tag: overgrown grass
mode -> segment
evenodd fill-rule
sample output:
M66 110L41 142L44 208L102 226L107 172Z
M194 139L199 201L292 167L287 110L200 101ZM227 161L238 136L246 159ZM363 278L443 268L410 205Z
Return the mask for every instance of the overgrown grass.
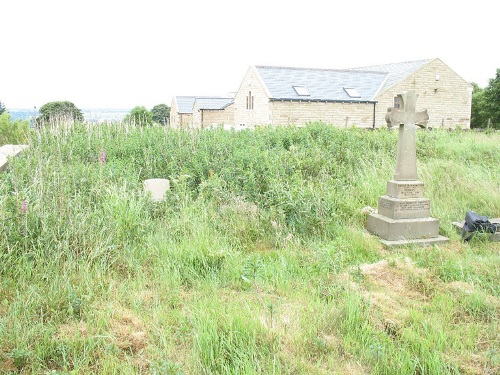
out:
M10 161L8 171L0 175L0 373L11 373L278 374L492 374L500 372L500 271L499 245L477 235L470 243L464 244L450 222L462 220L467 209L492 217L500 217L500 134L494 133L418 131L418 169L425 186L425 196L431 199L431 215L441 220L440 232L452 240L446 245L423 249L411 247L385 250L375 238L364 231L366 217L361 211L362 206L375 206L394 170L397 133L385 130L340 129L324 124L313 124L304 128L267 128L254 131L180 131L159 127L138 127L118 124L106 126L77 125L33 133L23 155ZM163 203L152 203L141 189L146 178L170 178L172 187Z

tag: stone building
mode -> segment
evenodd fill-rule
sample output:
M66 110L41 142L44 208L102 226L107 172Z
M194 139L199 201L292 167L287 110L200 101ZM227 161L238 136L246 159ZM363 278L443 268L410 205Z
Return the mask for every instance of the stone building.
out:
M340 70L263 66L251 66L244 77L234 98L176 97L173 101L171 115L171 126L190 126L203 127L215 124L248 127L271 125L291 125L302 126L310 122L318 121L343 127L357 127L374 128L386 126L385 115L388 107L399 107L397 95L403 91L414 90L419 94L418 105L420 109L427 109L430 118L428 126L434 128L469 128L473 87L439 59L431 59Z
M188 128L192 127L193 119L193 107L196 97L194 96L175 96L172 100L170 116L170 126L176 128Z
M195 128L203 128L223 125L230 125L234 124L234 102L233 98L197 98L196 99L193 105L193 122L192 126Z
M198 96L175 96L172 101L170 117L170 123L173 128L204 128L212 126L225 125L230 125L234 124L234 113L233 98L214 97Z

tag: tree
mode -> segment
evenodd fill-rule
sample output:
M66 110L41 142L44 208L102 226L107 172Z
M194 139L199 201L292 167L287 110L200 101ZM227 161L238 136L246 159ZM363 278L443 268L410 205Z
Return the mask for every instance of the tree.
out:
M171 110L169 106L165 104L158 104L153 107L151 111L152 115L152 118L153 122L163 125L167 125L170 117L170 110Z
M496 73L496 77L494 79L490 79L488 87L484 91L484 108L489 120L491 121L491 126L497 129L500 129L500 69L497 69Z
M44 104L40 108L40 115L37 120L37 122L42 123L50 123L66 121L83 121L84 119L82 111L75 106L72 102L66 101L55 101Z
M5 106L0 100L0 115L2 115L6 110Z
M137 106L133 108L129 114L125 116L124 121L125 122L127 122L131 124L142 126L151 125L153 121L151 112L148 110L143 106Z
M9 144L19 144L26 143L29 135L29 125L27 120L22 121L20 120L11 121L11 115L7 112L0 114L0 145Z
M487 126L488 120L488 116L486 112L485 105L485 91L475 83L472 83L473 87L472 99L471 118L471 128L482 128Z

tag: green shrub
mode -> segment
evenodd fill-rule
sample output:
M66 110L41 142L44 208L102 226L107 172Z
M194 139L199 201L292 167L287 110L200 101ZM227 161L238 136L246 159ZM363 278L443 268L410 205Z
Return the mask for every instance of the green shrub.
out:
M27 142L29 135L29 126L28 121L14 120L13 122L9 113L6 112L0 115L0 146L6 144L23 144Z

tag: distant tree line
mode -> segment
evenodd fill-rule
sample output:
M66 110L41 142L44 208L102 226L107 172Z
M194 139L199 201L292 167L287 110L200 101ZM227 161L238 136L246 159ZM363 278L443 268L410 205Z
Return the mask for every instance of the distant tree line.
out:
M35 126L37 127L49 124L55 124L70 121L80 122L84 121L84 117L82 111L69 101L54 101L42 105L39 110L40 114L35 120ZM170 107L165 104L158 104L153 107L151 111L150 111L143 106L137 106L132 109L128 115L124 118L124 122L131 123L142 126L155 124L164 125L168 125L170 114ZM0 101L0 114L5 111L5 107Z
M488 128L500 129L500 69L497 69L495 78L489 80L489 85L484 89L479 87L476 83L472 83L473 87L471 117L471 128Z
M129 123L142 126L146 125L150 125L154 123L165 126L168 125L170 116L170 107L165 104L158 104L153 107L151 111L150 111L143 106L137 106L133 108L129 114L125 117L124 121Z

